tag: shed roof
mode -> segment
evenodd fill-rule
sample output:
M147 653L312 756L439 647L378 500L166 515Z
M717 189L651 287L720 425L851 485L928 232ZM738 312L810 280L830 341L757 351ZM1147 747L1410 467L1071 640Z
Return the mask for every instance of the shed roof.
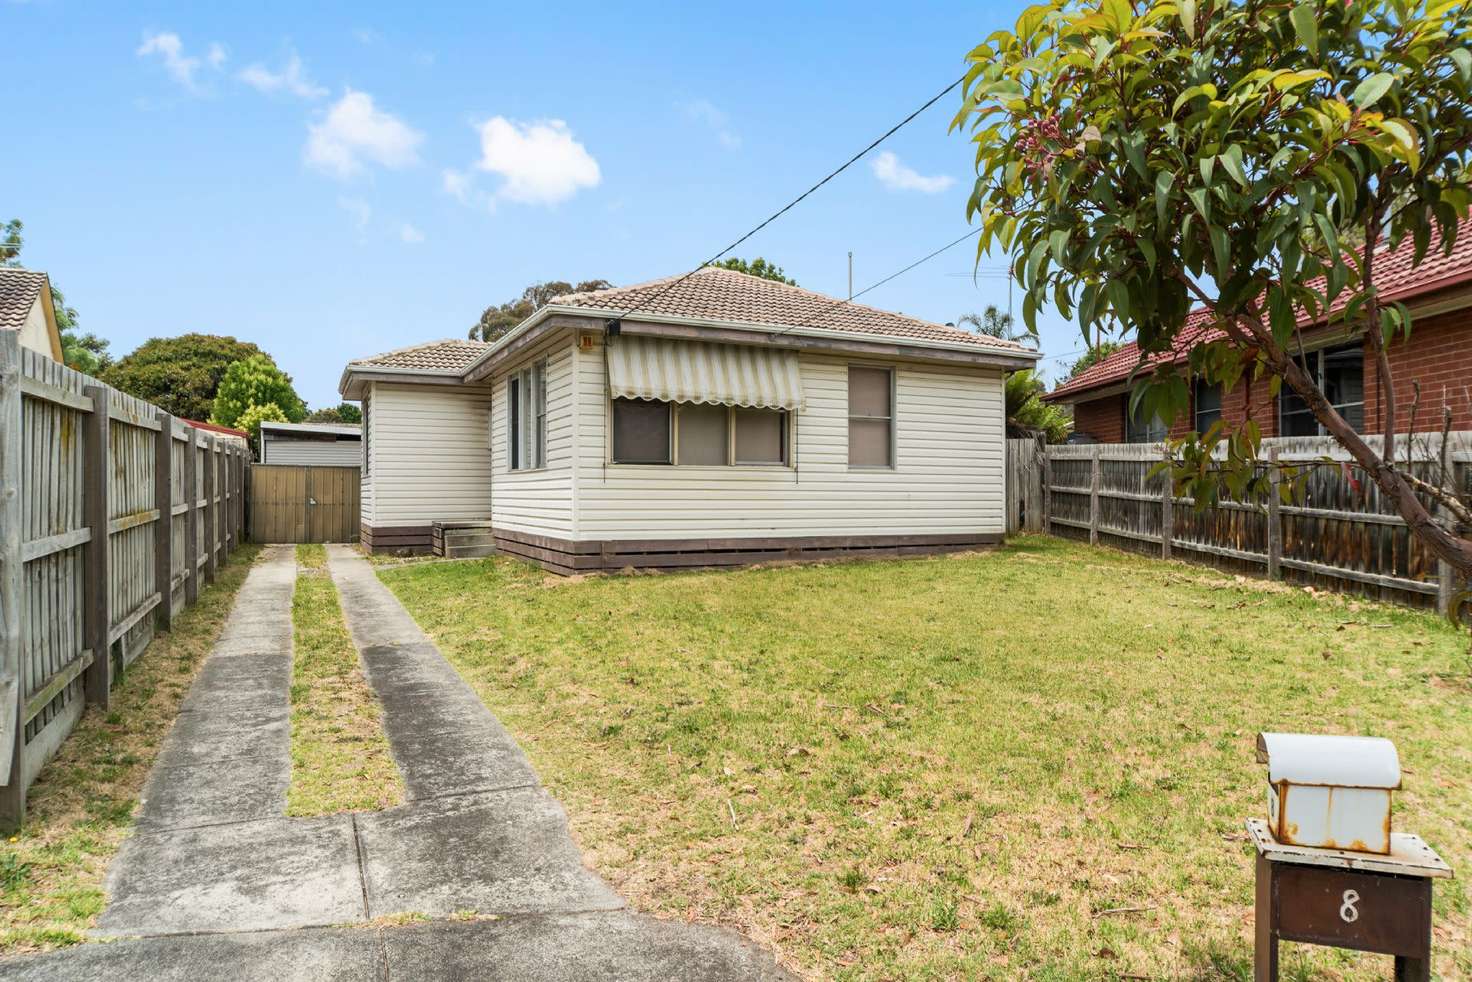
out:
M1450 255L1443 250L1441 236L1434 232L1429 249L1419 265L1414 263L1414 246L1409 236L1395 250L1376 253L1374 278L1382 299L1406 301L1472 282L1472 217L1459 223L1457 236ZM1081 393L1122 383L1141 365L1141 354L1136 342L1131 342L1043 397L1047 400L1070 401ZM1146 356L1143 367L1150 369L1162 364L1185 362L1192 347L1226 336L1214 323L1207 308L1198 308L1190 313L1171 350ZM1348 297L1342 294L1332 309L1341 310ZM1299 326L1310 326L1315 319L1303 315ZM1311 286L1322 288L1320 279L1310 282Z
M297 423L270 421L263 421L260 425L261 430L286 433L338 435L356 438L361 438L361 424L331 423Z

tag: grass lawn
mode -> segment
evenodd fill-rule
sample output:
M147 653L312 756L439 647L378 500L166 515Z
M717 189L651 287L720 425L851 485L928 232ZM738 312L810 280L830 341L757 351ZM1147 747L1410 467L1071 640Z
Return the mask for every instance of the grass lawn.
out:
M0 845L0 952L11 953L79 943L104 904L102 885L107 865L130 830L143 783L197 669L211 650L258 548L245 544L219 570L215 584L201 590L198 602L177 615L171 632L161 632L115 685L107 714L91 707L31 788L26 822L20 833Z
M1381 734L1397 741L1408 776L1396 806L1397 827L1418 832L1466 875L1472 875L1472 696L1466 638L1428 614L1336 598L1035 536L995 552L932 559L563 581L509 559L380 568L381 575L525 747L547 785L566 804L577 839L594 864L641 910L733 926L775 949L787 965L816 978L1251 978L1252 864L1241 821L1263 811L1264 769L1254 761L1254 735L1262 729ZM1445 978L1472 978L1472 902L1462 879L1437 885L1437 971ZM1389 959L1286 945L1287 978L1385 978Z
M403 785L382 729L380 705L363 675L358 653L345 626L335 587L327 571L325 547L315 544L297 545L298 574L293 602L294 644L292 699L291 781L288 792L287 815L317 816L347 811L374 811L402 803Z

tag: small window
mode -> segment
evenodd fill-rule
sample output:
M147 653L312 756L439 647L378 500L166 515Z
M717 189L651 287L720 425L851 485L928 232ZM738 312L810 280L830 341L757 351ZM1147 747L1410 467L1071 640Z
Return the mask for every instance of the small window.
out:
M612 414L613 418L612 458L615 463L671 464L671 403L622 398L613 400Z
M725 405L678 404L676 426L678 441L677 462L682 465L724 465L728 463L729 451L729 429L728 410Z
M1194 399L1194 427L1197 434L1204 434L1218 421L1222 418L1222 389L1220 384L1207 384L1203 379L1198 379L1195 384Z
M1315 380L1332 406L1357 430L1362 429L1364 421L1363 348L1358 344L1348 347L1310 352L1305 357L1308 374ZM1279 396L1280 436L1311 436L1324 435L1325 431L1302 398L1285 387Z
M1158 415L1146 420L1138 406L1135 412L1129 412L1130 394L1124 396L1127 415L1126 442L1133 443L1156 443L1164 441L1168 431L1166 425Z
M733 410L734 443L735 447L734 462L738 464L784 464L786 460L786 440L787 434L786 413L777 410L737 408Z
M541 360L510 376L506 383L508 467L512 470L526 470L546 467L547 392L546 387L547 362Z
M850 367L848 396L849 408L849 463L851 467L893 467L893 378L891 370L863 367Z

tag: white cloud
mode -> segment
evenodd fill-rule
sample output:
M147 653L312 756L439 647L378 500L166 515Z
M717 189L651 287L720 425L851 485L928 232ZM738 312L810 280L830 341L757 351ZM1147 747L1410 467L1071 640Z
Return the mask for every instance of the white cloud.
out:
M722 145L728 149L738 149L742 142L741 138L729 125L729 116L706 99L699 99L679 104L679 108L687 118L703 125L713 131Z
M279 72L274 72L259 63L252 64L241 71L237 76L240 80L264 93L274 93L284 91L303 99L313 100L323 98L328 94L328 90L314 82L305 72L301 58L293 51Z
M146 37L135 53L139 58L157 57L174 81L189 91L197 93L201 90L197 76L202 63L200 58L186 55L180 35L172 32L159 32ZM215 48L220 47L216 45L211 48L212 66Z
M555 204L571 197L580 189L595 187L601 182L601 172L597 162L575 138L564 121L555 119L523 123L496 116L479 125L482 158L476 163L476 169L501 176L504 181L492 197L527 204ZM450 178L447 171L446 189L456 194L451 185L458 185L462 192L469 193L468 183Z
M425 242L425 236L423 232L411 224L406 222L401 226L400 235L402 241L407 244L419 244Z
M949 188L955 183L955 179L949 175L924 176L904 164L891 152L883 151L870 162L874 175L890 190L915 191L930 194L939 193Z
M361 231L367 227L372 217L372 207L368 202L360 198L342 196L338 198L338 206L353 218L356 228Z
M370 95L347 88L342 97L328 109L321 122L309 125L309 137L304 153L308 164L342 180L363 172L365 160L393 169L409 166L419 161L417 149L424 136L392 114L376 108Z
M442 186L444 191L459 200L462 204L469 203L474 190L472 177L463 172L448 168L442 172Z
M206 59L211 68L216 70L220 70L228 59L228 54L224 46L218 42L212 42L209 47Z

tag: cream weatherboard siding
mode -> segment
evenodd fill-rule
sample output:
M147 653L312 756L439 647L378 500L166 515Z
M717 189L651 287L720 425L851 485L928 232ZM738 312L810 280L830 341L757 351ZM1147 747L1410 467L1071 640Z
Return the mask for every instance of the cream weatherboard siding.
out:
M675 539L739 537L1004 533L1004 376L1001 370L964 369L802 354L800 364L807 409L798 415L794 444L796 467L684 467L606 464L607 403L602 349L576 353L579 448L573 538L583 540ZM896 468L857 471L848 467L847 372L849 364L895 368ZM502 523L500 473L497 469L497 525Z
M435 521L486 521L491 517L490 451L488 445L489 388L482 386L406 385L375 382L365 403L369 421L369 467L362 484L362 512L364 524L380 528L427 525Z
M493 404L491 432L494 479L494 524L499 529L566 539L574 536L573 515L574 392L574 353L572 340L564 335L545 344L492 377ZM547 358L547 439L546 468L513 471L508 468L507 377L542 358Z
M262 463L285 465L338 466L360 467L362 453L360 440L353 439L332 441L295 439L265 434L262 438Z

